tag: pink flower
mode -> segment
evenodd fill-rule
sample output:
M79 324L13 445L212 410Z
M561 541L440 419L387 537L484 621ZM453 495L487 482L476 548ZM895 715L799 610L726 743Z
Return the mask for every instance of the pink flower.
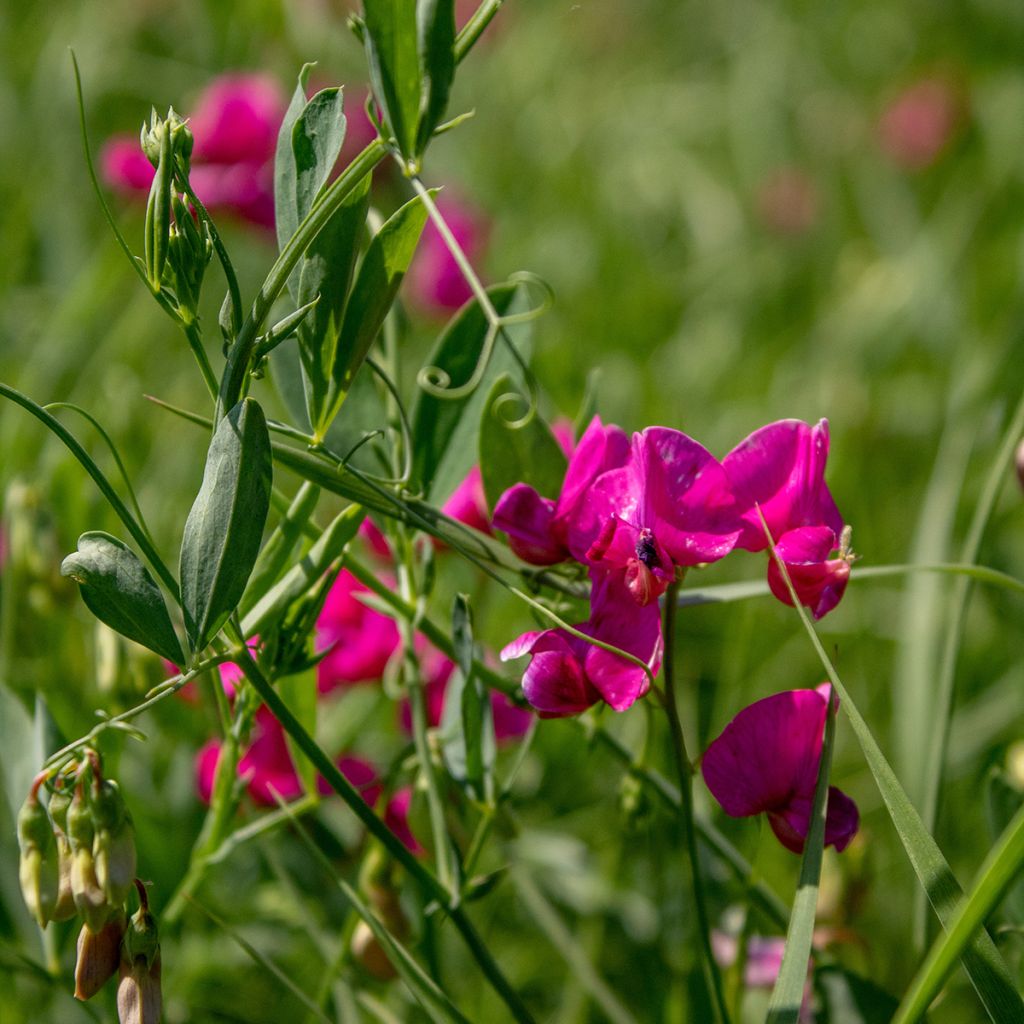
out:
M417 839L410 826L409 819L413 795L412 787L403 787L395 792L386 807L384 818L385 823L412 853L417 856L421 856L427 852Z
M190 123L195 140L190 181L200 199L209 209L230 211L255 224L269 228L274 226L273 163L277 133L285 111L285 101L275 80L267 75L256 73L236 73L221 76L213 81L200 96ZM137 140L119 136L110 140L103 149L101 160L104 179L114 188L127 193L148 193L155 170L139 148Z
M817 188L813 180L800 168L784 167L778 169L761 183L756 196L757 212L762 223L771 231L782 236L797 237L805 234L815 226L818 220L820 202Z
M704 754L701 768L709 790L728 815L741 818L767 812L769 823L781 843L792 852L801 853L807 836L821 754L830 687L826 684L817 689L785 691L761 700L740 711ZM856 833L860 821L856 804L836 787L829 786L825 842L842 852Z
M629 442L624 432L615 425L604 426L600 418L595 416L580 439L578 446L567 450L569 460L561 492L556 500L543 497L533 488L523 483L516 484L502 495L495 508L493 525L508 535L511 548L523 560L536 565L549 565L572 558L583 561L599 527L587 504L588 495L596 480L605 472L625 465L629 456ZM565 447L564 425L560 442Z
M248 790L255 803L265 806L274 806L277 802L275 794L288 802L302 795L303 787L288 749L283 728L266 706L262 705L256 712L251 744L239 760L238 775L248 781ZM380 792L375 771L369 763L357 757L342 756L336 761L339 769L371 805L375 802ZM220 740L211 740L199 752L196 759L197 788L201 799L209 804L221 748ZM317 784L318 791L322 796L334 792L321 776Z
M342 570L331 588L317 622L317 646L320 651L331 648L318 665L318 688L322 694L344 685L380 679L399 641L398 630L393 620L363 603L357 595L370 592L348 570Z
M445 515L486 534L491 535L490 517L479 466L474 466L440 509Z
M829 558L830 554L840 548L840 538L827 526L800 528L785 532L776 545L776 552L785 565L787 573L801 603L810 609L815 619L819 619L836 606L842 597L849 579L852 556L844 550L839 550L836 558ZM768 582L773 595L786 604L792 605L790 594L776 561L773 557L768 564Z
M883 149L894 162L906 170L915 171L924 169L935 162L952 139L959 117L959 103L954 91L947 82L937 78L925 78L910 85L887 106L879 121L879 140Z
M785 950L785 938L750 935L746 941L743 981L747 989L772 989L777 980ZM736 937L715 928L710 935L713 955L719 966L726 969L734 965L739 953L739 943ZM812 1007L813 989L808 978L797 1024L813 1024L815 1017ZM812 968L809 962L808 971Z
M638 604L645 605L659 597L675 577L677 568L716 561L732 551L740 531L729 481L721 464L697 442L677 430L651 426L633 437L631 455L625 467L602 474L589 494L590 508L602 529L586 556L594 565L624 569L626 586Z
M442 314L458 309L472 297L472 292L440 233L432 221L428 220L408 274L408 285L413 301L427 310ZM451 196L444 196L438 201L438 206L453 235L465 253L471 265L477 270L486 247L487 229L481 215Z
M529 654L531 658L522 683L525 696L542 718L559 717L580 713L601 699L617 711L623 711L646 693L649 687L648 675L637 665L560 629L524 633L500 652L503 661ZM597 575L592 589L590 618L575 627L586 635L619 648L647 663L654 674L660 666L662 643L659 608L656 603L639 606L625 586L621 573Z

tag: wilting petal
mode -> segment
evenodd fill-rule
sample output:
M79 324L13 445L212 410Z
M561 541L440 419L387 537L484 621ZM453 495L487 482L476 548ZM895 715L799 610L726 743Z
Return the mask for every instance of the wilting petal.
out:
M797 527L826 525L838 536L842 531L843 522L823 478L829 449L828 423L824 419L812 428L800 420L785 420L770 424L754 432L729 453L722 462L742 515L743 531L736 545L752 551L764 550L767 544L757 505L775 539Z
M776 552L785 564L787 573L802 604L810 609L815 619L819 619L836 606L844 594L850 576L850 560L845 557L828 558L829 554L837 548L837 540L831 528L822 526L801 528L784 533L776 545ZM786 604L792 605L791 597L776 560L771 557L768 567L768 582L773 595Z
M535 489L524 483L518 483L503 493L494 510L493 525L508 535L510 547L522 560L535 565L549 565L565 560L567 553L564 547L554 537L552 528L555 512L555 502L539 495Z
M479 466L474 466L440 509L444 514L486 534L491 535L490 518L483 486L481 471Z

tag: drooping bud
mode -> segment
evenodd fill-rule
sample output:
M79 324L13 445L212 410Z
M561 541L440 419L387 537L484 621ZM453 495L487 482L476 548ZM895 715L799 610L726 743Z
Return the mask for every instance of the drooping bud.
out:
M93 818L96 830L93 846L93 857L97 881L110 907L121 907L127 899L136 871L136 853L132 820L116 782L104 779L96 787L93 798Z
M94 931L85 923L79 933L75 974L75 998L84 1001L95 995L118 970L121 960L121 948L127 925L126 915L121 911L109 918L98 931Z
M70 884L75 906L93 932L99 932L108 918L111 908L96 875L93 847L96 832L85 786L80 782L68 810L68 837L71 849Z
M58 900L59 890L59 860L52 824L46 810L39 801L35 786L18 814L17 830L20 852L19 879L23 897L29 910L42 929L51 918Z
M140 907L130 919L121 948L121 959L117 1000L120 1024L157 1024L162 1013L161 962L158 931L155 919L149 910L145 887L139 880L135 881L140 899Z
M59 889L58 898L50 920L63 921L68 920L77 914L70 881L72 855L70 843L67 837L67 817L71 799L70 791L66 788L61 788L54 791L50 798L48 807L55 833L59 867Z

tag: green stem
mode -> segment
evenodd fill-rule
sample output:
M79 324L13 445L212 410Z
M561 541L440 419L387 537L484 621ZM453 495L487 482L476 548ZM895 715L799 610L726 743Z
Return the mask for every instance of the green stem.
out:
M664 705L670 728L674 757L680 783L681 817L689 864L689 874L693 893L697 932L706 984L717 1024L728 1024L729 1018L718 967L712 952L710 940L710 926L704 895L696 837L692 786L693 768L687 753L685 739L676 699L674 673L675 649L675 614L677 605L678 583L674 581L669 587L664 599L664 653L663 657Z
M196 320L188 323L182 323L183 329L211 397L216 401L218 390L218 383L202 342L200 329Z
M503 0L485 0L476 11L459 33L455 41L454 52L456 63L460 63L470 51L503 4Z

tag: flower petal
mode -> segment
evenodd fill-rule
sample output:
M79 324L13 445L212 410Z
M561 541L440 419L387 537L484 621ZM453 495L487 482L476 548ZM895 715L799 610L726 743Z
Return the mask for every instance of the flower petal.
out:
M570 553L554 538L553 527L555 502L542 496L532 487L524 483L517 483L503 493L496 504L492 521L493 525L507 534L511 548L522 560L535 565L551 565L566 559Z
M776 545L776 551L785 564L787 573L802 604L810 609L815 619L819 619L836 606L844 594L850 575L850 562L844 557L829 559L828 555L837 547L835 534L829 526L799 528L784 533ZM768 582L773 595L788 606L792 604L789 591L775 558L770 558L768 566Z
M601 696L588 681L578 658L570 651L542 651L534 655L524 675L522 686L526 698L542 717L561 717L580 713L596 703Z

